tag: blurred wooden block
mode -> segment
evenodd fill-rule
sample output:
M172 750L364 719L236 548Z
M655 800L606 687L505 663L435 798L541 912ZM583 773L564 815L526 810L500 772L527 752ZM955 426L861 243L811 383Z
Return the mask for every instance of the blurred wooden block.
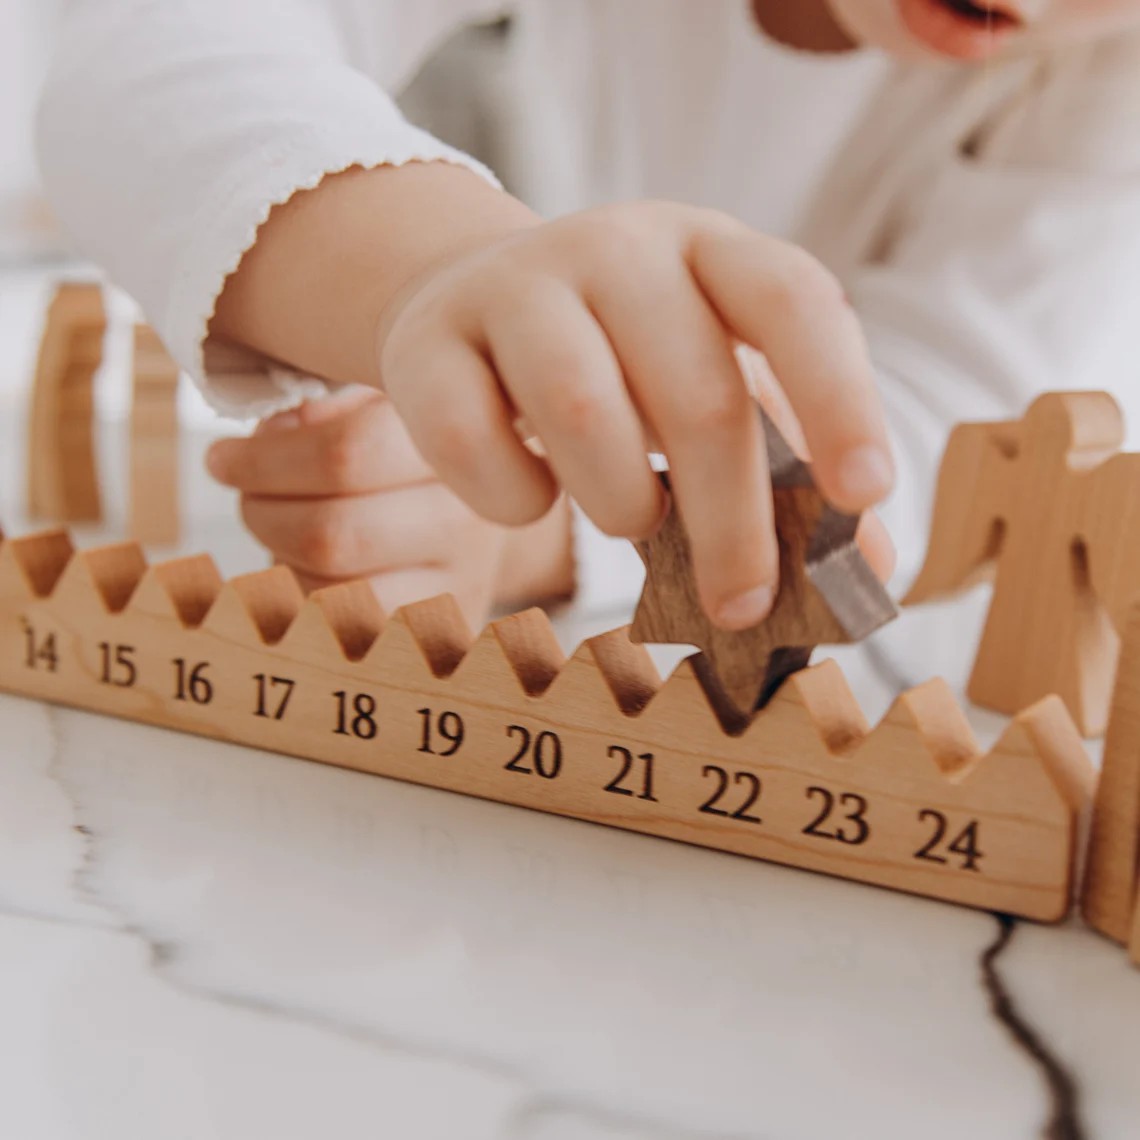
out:
M1129 950L1130 959L1134 965L1140 966L1140 906L1138 906L1134 912L1130 935Z
M154 330L143 324L134 329L132 399L130 423L129 532L133 538L148 545L176 545L180 538L179 447L177 396L179 369L165 349Z
M102 361L106 318L101 287L95 284L66 283L60 286L49 308L37 362L28 428L27 505L29 517L64 522L100 522L102 510L95 456L93 378Z
M959 425L951 434L940 472L931 539L924 568L903 604L914 604L959 591L992 575L995 591L967 693L974 702L1010 715L1048 694L1059 693L1084 735L1100 735L1105 729L1119 645L1117 632L1140 585L1140 454L1118 453L1123 439L1123 418L1112 396L1099 392L1049 393L1036 399L1021 420Z
M1082 911L1087 922L1099 931L1125 945L1132 935L1140 881L1140 603L1131 609L1125 628L1092 823L1082 898Z
M544 614L533 610L493 623L475 639L449 596L406 607L386 621L366 583L340 585L304 597L291 573L281 567L223 582L209 557L186 558L150 567L132 542L75 554L65 532L0 541L0 689L171 728L977 907L1050 922L1070 910L1079 818L1091 791L1092 768L1061 701L1050 698L1019 714L993 749L983 755L948 687L936 680L903 694L878 726L870 728L834 661L793 674L740 735L724 731L689 661L662 683L645 650L620 630L589 640L567 661Z

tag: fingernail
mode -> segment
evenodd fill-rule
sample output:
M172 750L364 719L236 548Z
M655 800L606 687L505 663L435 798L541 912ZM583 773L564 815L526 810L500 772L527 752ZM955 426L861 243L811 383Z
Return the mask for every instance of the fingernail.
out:
M844 497L852 503L869 505L880 500L888 494L894 482L894 468L890 456L880 448L872 445L863 445L853 449L844 456L839 466L838 479L840 490Z
M258 432L267 431L292 430L301 426L301 415L296 411L285 411L274 415L262 421L258 426Z
M218 481L225 482L229 472L229 463L227 458L229 441L223 440L212 444L206 454L205 462L209 474Z
M715 616L716 623L727 630L741 630L753 627L765 619L771 611L775 596L774 590L767 586L762 586L738 595L720 606Z

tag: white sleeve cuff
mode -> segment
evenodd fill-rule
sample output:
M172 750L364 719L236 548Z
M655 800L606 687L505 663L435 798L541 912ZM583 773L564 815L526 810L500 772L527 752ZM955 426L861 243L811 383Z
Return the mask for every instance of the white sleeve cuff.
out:
M95 0L71 6L38 109L37 141L43 179L57 213L90 257L135 298L179 364L203 387L209 401L227 414L273 411L298 398L291 382L244 367L239 380L224 371L208 376L202 351L217 298L273 208L343 170L442 161L466 167L498 187L495 177L479 163L406 121L369 69L359 37L374 38L391 59L407 55L408 29L395 12L411 5L316 4L309 0ZM442 11L423 25L442 31L453 22ZM356 14L356 8L370 8L375 27Z
M326 176L357 166L367 169L417 162L442 161L468 168L499 189L501 184L483 164L410 125L401 135L402 148L377 150L331 139L289 163L251 169L240 194L216 206L201 240L188 246L159 325L172 355L199 385L207 402L222 415L238 418L260 418L293 408L303 401L321 397L337 387L249 353L236 357L231 348L208 341L208 325L225 281L235 271L273 207L285 203L298 192L317 187Z
M202 373L194 377L211 407L221 415L236 419L261 419L294 408L307 401L322 399L344 386L319 379L282 366L251 350L224 342L208 339L202 347Z

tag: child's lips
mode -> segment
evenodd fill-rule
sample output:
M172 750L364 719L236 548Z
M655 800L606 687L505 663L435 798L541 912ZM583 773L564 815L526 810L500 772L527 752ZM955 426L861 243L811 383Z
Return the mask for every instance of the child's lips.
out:
M940 54L953 58L968 60L984 59L998 50L1009 36L1024 26L1024 18L1014 5L1008 2L995 3L991 0L896 0L900 16L908 31L917 39Z

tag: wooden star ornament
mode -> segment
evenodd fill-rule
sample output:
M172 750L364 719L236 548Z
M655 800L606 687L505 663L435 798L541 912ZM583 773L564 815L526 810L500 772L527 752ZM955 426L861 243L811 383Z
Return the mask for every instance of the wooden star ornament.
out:
M798 458L762 410L773 489L775 525L779 546L780 586L772 611L762 624L736 633L714 627L699 603L688 536L675 505L656 536L636 546L646 568L646 580L630 632L634 642L693 644L702 651L691 660L699 680L723 726L730 732L742 731L788 675L806 666L815 645L852 643L861 640L898 615L896 608L854 541L859 517L845 514L827 504L817 489L809 464ZM659 475L668 490L668 474Z

